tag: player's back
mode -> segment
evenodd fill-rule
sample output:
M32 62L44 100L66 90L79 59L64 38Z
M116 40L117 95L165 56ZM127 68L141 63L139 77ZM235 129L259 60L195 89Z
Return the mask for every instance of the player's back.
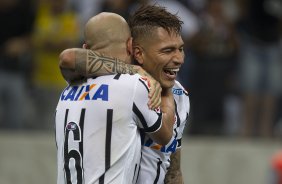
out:
M135 175L137 174L137 170L140 159L141 145L139 132L137 128L136 122L134 122L133 103L136 87L139 77L135 75L109 75L86 80L87 82L77 85L67 87L63 92L59 100L56 112L56 138L58 150L58 174L57 183L84 183L88 184L97 183L115 183L119 184L132 183Z

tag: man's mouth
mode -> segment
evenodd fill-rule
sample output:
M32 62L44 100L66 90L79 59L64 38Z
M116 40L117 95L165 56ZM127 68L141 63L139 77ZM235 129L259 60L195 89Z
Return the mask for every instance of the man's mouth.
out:
M165 74L169 77L172 78L172 77L176 77L177 73L179 70L179 68L168 68L164 69Z

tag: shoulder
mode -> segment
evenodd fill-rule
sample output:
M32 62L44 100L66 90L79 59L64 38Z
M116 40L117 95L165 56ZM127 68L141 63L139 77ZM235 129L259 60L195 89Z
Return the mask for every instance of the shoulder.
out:
M140 76L142 75L136 74L131 75L129 74L115 74L117 75L113 75L112 79L116 80L114 81L129 82L135 82L135 84L138 80L140 84L141 83L148 86L149 87L150 87L148 83L148 82L147 78Z
M185 88L181 85L179 81L175 81L175 83L172 89L173 94L179 96L180 96L184 95L188 97L188 93Z
M129 83L138 81L138 80L140 76L139 74L130 75L128 74L116 74L112 75L108 75L96 77L94 79L96 80L107 81L115 83L119 83L124 84L127 82L129 82Z
M175 81L175 84L172 89L172 92L174 96L174 99L177 105L178 106L184 109L188 112L190 108L190 101L188 93L182 85L177 81Z

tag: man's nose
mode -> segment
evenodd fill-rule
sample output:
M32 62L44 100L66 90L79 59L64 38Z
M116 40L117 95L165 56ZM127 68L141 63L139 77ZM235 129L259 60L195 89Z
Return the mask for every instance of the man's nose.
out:
M173 58L173 62L176 64L181 65L184 63L184 52L182 51L177 50Z

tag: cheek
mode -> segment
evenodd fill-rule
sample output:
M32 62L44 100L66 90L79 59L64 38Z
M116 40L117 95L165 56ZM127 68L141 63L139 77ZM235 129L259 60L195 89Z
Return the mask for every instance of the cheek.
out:
M154 61L149 61L151 62L148 62L146 67L149 68L147 69L153 72L158 72L158 71L160 67L161 66L157 65L159 64Z
M151 57L147 57L149 56L145 57L144 58L143 66L146 70L150 70L155 67L153 66L155 65L154 62L155 62L153 58Z
M142 66L144 69L150 73L152 73L155 69L154 64L153 66L152 62L144 62Z
M163 68L167 62L165 62L169 59L158 56L155 55L154 57L152 56L148 57L143 61L145 61L143 65L144 69L151 72L151 73L155 73L156 74L162 71Z

